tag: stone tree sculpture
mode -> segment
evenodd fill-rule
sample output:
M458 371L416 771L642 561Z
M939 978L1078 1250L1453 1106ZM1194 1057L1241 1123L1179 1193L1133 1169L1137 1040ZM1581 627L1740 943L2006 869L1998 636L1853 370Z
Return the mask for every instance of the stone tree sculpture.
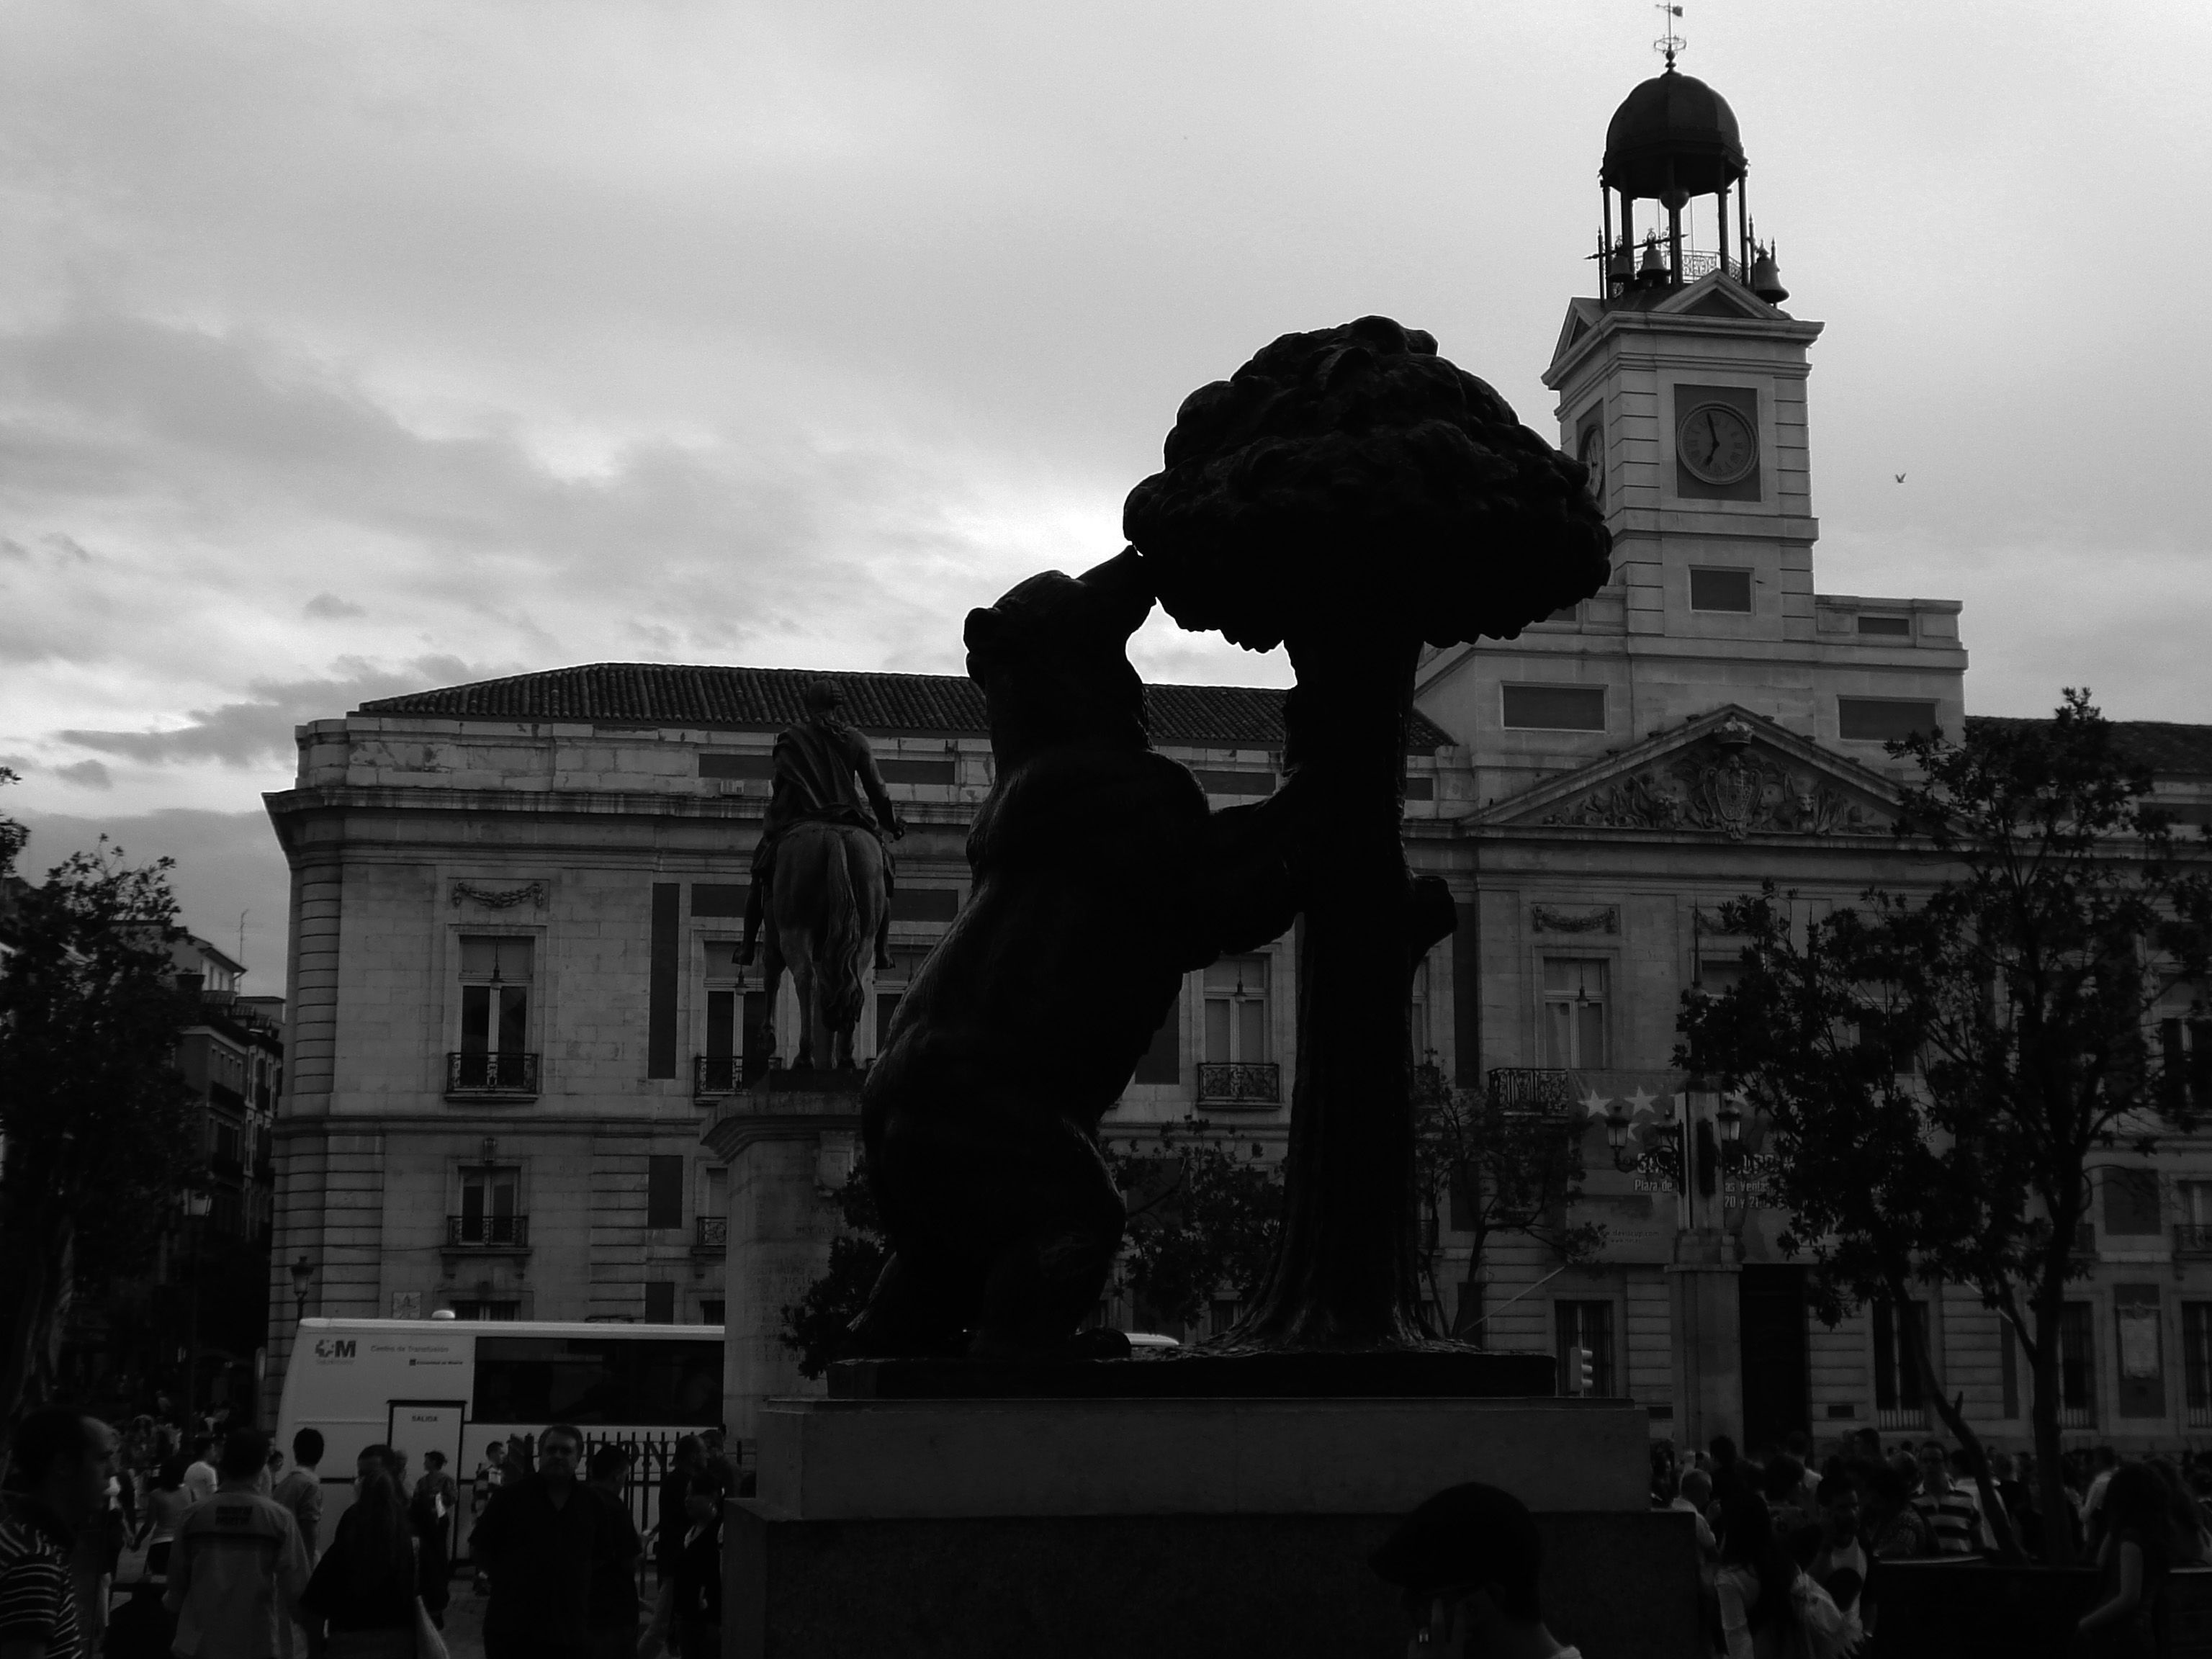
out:
M1305 792L1294 855L1306 926L1299 963L1298 1043L1282 1243L1272 1273L1231 1344L1261 1348L1406 1348L1438 1342L1419 1316L1408 1002L1413 965L1452 926L1442 883L1413 880L1401 844L1406 746L1420 647L1504 636L1598 591L1608 576L1609 536L1587 491L1584 470L1523 427L1492 388L1437 356L1432 336L1371 316L1337 328L1280 337L1235 374L1188 397L1164 444L1164 467L1130 493L1124 526L1163 604L1179 624L1260 651L1286 644L1297 681L1286 702L1285 768Z

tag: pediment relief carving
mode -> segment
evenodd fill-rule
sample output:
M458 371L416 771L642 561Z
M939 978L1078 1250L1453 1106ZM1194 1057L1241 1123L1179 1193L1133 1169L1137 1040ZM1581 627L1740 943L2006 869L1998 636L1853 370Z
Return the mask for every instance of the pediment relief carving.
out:
M1740 718L1730 717L1698 742L1564 805L1539 820L1548 825L1699 830L1739 841L1752 834L1887 835L1893 826L1889 816L1874 803L1839 787L1814 768L1754 745L1753 728Z

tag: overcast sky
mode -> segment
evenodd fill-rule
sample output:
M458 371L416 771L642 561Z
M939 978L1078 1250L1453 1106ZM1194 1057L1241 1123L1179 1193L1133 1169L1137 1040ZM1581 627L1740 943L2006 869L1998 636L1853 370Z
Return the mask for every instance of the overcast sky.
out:
M679 3L679 0L323 5L15 0L0 13L0 759L25 775L0 801L33 824L33 869L106 828L134 854L176 854L189 925L228 945L246 908L250 989L281 990L283 871L258 797L289 781L294 725L399 690L569 663L622 659L959 672L958 618L1030 571L1110 556L1125 491L1152 468L1178 401L1278 333L1382 311L1422 328L1555 438L1540 374L1596 231L1595 170L1610 111L1656 64L1656 12L1638 0ZM1825 320L1811 387L1820 586L1832 592L1962 599L1971 712L2037 713L2081 682L2117 716L2212 721L2203 490L2212 335L2192 321L2212 257L2212 9L2196 0L2099 6L1690 0L1683 67L1721 89L1741 118L1760 234L1777 241L1793 313ZM1148 678L1284 684L1287 668L1155 622L1135 653Z

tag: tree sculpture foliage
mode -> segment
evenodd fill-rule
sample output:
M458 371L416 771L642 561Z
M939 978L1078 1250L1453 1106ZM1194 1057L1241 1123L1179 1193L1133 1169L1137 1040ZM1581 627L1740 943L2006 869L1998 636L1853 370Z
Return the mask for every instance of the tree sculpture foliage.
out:
M0 1258L8 1269L0 1278L0 1415L11 1418L50 1389L60 1321L72 1281L92 1283L143 1267L178 1186L198 1174L202 1159L191 1092L173 1063L174 1046L197 1006L173 979L167 944L178 933L167 859L134 868L104 838L95 852L74 854L35 885L10 879L21 827L0 820L0 876L13 901L0 933Z
M1920 893L1868 892L1861 907L1814 916L1772 890L1729 907L1723 925L1748 938L1743 980L1718 1000L1686 999L1680 1060L1769 1114L1778 1146L1778 1203L1793 1213L1785 1247L1810 1252L1818 1305L1832 1322L1847 1304L1878 1301L1908 1309L1915 1286L1970 1285L2012 1331L2029 1364L2043 1514L2064 1513L2060 1477L2061 1332L2068 1281L2083 1270L2075 1240L2090 1212L2092 1160L2150 1151L2161 1134L2186 1131L2205 1109L2203 1042L2191 1056L2181 1033L2203 1016L2212 892L2201 841L2178 842L2143 769L2130 764L2087 693L2069 690L2051 722L1980 722L1960 743L1920 735L1889 745L1920 773L1905 794L1898 831L1928 848L1937 879ZM1899 1338L1951 1433L1986 1468L1958 1397L1946 1398L1914 1317L1896 1320ZM2049 1528L2054 1559L2071 1556L2067 1529Z
M1453 1088L1439 1083L1416 1091L1417 1183L1430 1225L1425 1231L1420 1272L1431 1302L1440 1309L1449 1305L1438 1276L1445 1255L1443 1223L1473 1237L1466 1272L1468 1283L1482 1284L1491 1240L1499 1235L1526 1237L1568 1266L1591 1259L1603 1245L1607 1231L1601 1224L1571 1221L1570 1208L1580 1197L1585 1169L1582 1145L1589 1121L1578 1114L1508 1110L1479 1090ZM1487 1343L1472 1305L1454 1324L1453 1336Z
M1154 1314L1190 1326L1198 1324L1215 1297L1225 1290L1240 1304L1255 1296L1273 1258L1280 1231L1283 1191L1280 1164L1255 1156L1257 1148L1232 1132L1214 1139L1202 1120L1182 1125L1160 1125L1156 1135L1105 1148L1107 1162L1131 1207L1122 1261L1122 1278L1135 1298Z
M1582 469L1523 427L1493 389L1438 356L1431 337L1373 316L1338 328L1279 337L1236 373L1186 398L1164 447L1164 469L1137 485L1125 506L1125 527L1163 604L1177 622L1260 651L1286 645L1297 679L1286 703L1284 767L1302 798L1294 860L1304 889L1297 1066L1282 1248L1237 1336L1245 1346L1328 1348L1420 1346L1428 1340L1419 1310L1407 1000L1413 964L1451 926L1448 896L1410 878L1399 837L1413 676L1422 647L1504 636L1595 592L1607 577L1608 538Z

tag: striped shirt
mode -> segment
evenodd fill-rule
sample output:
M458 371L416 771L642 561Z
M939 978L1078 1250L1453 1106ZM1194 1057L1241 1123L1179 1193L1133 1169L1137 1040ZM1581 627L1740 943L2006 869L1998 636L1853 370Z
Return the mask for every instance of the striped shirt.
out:
M1912 1499L1913 1507L1927 1520L1933 1535L1937 1555L1970 1555L1978 1553L1983 1546L1984 1523L1979 1504L1972 1492L1954 1486L1939 1493L1922 1492Z
M0 1644L20 1642L44 1644L47 1659L82 1659L83 1650L70 1579L69 1544L43 1512L11 1494L4 1514L0 1514Z

